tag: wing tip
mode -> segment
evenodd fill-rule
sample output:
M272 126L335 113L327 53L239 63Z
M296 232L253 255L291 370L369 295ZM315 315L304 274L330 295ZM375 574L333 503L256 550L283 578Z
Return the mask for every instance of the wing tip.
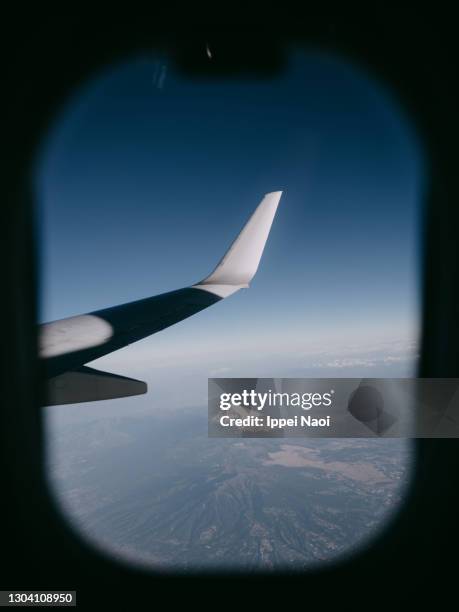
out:
M194 286L216 294L224 298L242 288L248 287L257 270L271 227L283 191L277 191L267 192L221 261L210 275Z

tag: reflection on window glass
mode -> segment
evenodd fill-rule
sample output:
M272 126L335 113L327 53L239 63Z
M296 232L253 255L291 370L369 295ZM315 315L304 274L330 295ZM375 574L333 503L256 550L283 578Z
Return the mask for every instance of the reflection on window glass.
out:
M253 286L147 339L93 362L94 367L147 381L149 393L138 397L46 408L49 478L55 495L67 518L85 538L116 557L162 570L236 569L241 571L301 569L340 558L370 541L404 499L413 461L412 447L406 440L208 439L207 434L207 377L402 377L412 375L416 368L418 323L417 242L422 161L417 140L401 109L381 85L343 59L295 51L284 74L265 80L193 80L175 73L165 58L140 57L111 68L79 90L56 120L43 147L37 173L37 193L43 220L42 321L51 321L187 286L207 275L266 191L285 191Z

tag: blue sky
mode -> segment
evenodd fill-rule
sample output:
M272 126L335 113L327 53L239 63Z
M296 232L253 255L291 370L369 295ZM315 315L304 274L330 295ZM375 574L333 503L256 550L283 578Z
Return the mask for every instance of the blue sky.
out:
M161 367L171 375L195 370L199 361L202 382L211 371L251 376L285 376L309 367L336 369L353 377L376 363L394 366L416 353L419 299L418 272L423 166L421 151L412 127L394 98L382 85L345 60L315 53L293 52L286 73L269 80L192 80L177 75L165 59L143 56L125 62L96 75L67 101L42 147L37 166L36 185L42 243L41 319L46 322L186 286L199 280L211 271L266 191L285 190L262 261L251 288L147 340L100 360L100 367L157 380L154 370Z

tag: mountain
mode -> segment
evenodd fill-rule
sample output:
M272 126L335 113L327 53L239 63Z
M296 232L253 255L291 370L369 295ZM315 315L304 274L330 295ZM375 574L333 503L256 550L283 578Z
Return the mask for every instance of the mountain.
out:
M404 440L378 439L227 439L207 437L206 410L202 408L167 417L154 415L96 419L53 429L49 445L50 480L58 501L69 520L85 538L112 555L162 570L186 571L230 569L247 571L306 568L316 563L327 562L353 550L377 532L401 501L409 478L412 455L410 444Z

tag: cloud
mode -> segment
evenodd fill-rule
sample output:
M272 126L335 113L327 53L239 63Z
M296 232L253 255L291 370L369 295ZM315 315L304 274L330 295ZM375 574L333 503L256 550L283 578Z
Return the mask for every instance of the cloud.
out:
M312 367L338 368L359 367L373 367L377 364L373 361L368 359L350 358L333 359L331 362L319 362L312 365Z
M383 362L387 364L397 363L405 361L412 359L417 359L419 358L419 354L413 354L409 355L403 355L395 356L391 355L386 357L384 357Z
M414 361L420 356L417 354L413 354L409 353L404 355L392 355L380 356L372 358L362 358L346 357L336 358L330 361L325 361L315 362L307 366L309 367L316 368L352 368L357 367L368 368L372 368L380 366L389 366L395 364L399 364Z
M227 374L231 372L231 368L227 367L220 367L209 371L209 376L212 377L217 377L223 374Z

